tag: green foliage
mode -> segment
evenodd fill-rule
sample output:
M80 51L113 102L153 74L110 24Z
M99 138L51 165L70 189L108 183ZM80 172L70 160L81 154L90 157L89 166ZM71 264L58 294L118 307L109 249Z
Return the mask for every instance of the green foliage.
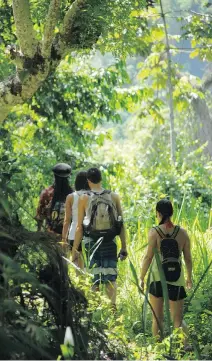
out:
M80 58L77 63L77 70L75 63L71 66L67 57L67 61L63 62L55 75L52 74L47 81L36 94L32 102L32 109L35 109L38 115L44 116L47 120L58 123L61 118L65 122L69 123L70 129L74 136L79 136L83 134L85 143L87 141L86 136L86 130L94 129L98 124L115 118L115 113L113 109L110 105L111 100L116 95L115 86L122 84L124 80L122 74L119 73L120 66L119 62L110 68L97 70L85 65L88 62L85 56ZM80 133L81 128L85 131ZM48 91L51 85L51 92Z
M1 321L0 332L0 343L5 345L0 351L0 359L57 359L61 352L59 347L63 344L62 351L64 357L70 359L70 355L78 359L99 359L100 351L109 353L110 347L106 342L106 336L100 333L98 324L91 321L91 310L87 309L87 302L83 293L74 287L69 278L67 264L63 256L63 252L60 247L55 236L42 233L35 233L27 231L20 225L1 217L0 230L0 287L1 291L0 302L0 317ZM67 324L72 328L75 347L71 349L67 342L63 343ZM13 242L13 246L15 259L11 259L7 254L11 254L12 242L6 242L10 237Z
M9 59L7 59L6 54L4 54L6 47L15 43L16 42L16 38L15 34L11 33L14 25L14 20L12 14L12 6L9 5L7 1L0 1L0 20L1 18L0 25L0 77L0 81L4 80L3 79L14 71L14 67Z
M187 137L191 126L186 121L186 111L183 116L178 118L176 123L177 141L177 160L175 166L170 163L167 145L169 137L166 121L163 125L153 123L150 118L143 120L136 118L127 121L122 130L123 138L118 138L115 133L115 141L106 140L102 152L96 158L104 164L103 171L109 186L121 195L128 232L128 246L130 265L122 262L119 266L119 291L118 302L120 314L124 314L124 327L129 339L135 341L131 346L134 351L133 358L140 358L147 354L156 359L163 359L170 356L179 359L200 359L204 353L208 356L210 352L209 344L211 339L207 331L211 325L211 318L204 324L205 318L199 327L197 320L205 309L210 311L210 305L211 296L210 287L207 283L211 273L210 267L211 257L211 200L211 162L204 153L204 146L198 147L198 143ZM194 294L190 291L185 310L185 319L188 323L191 334L189 341L193 346L193 352L182 353L182 344L183 336L181 331L173 335L172 339L167 338L160 344L154 345L150 332L150 327L151 318L150 307L146 307L145 303L146 297L141 297L137 282L141 259L143 255L149 229L155 224L155 205L157 200L165 196L170 197L173 201L175 210L173 222L178 223L187 229L192 239L192 252L194 261L194 286L197 290ZM164 334L166 338L169 333L169 318L166 317ZM192 307L188 302L193 296ZM207 294L202 295L204 289L208 290ZM198 338L194 336L198 329ZM141 312L143 304L144 316ZM192 314L198 311L198 316ZM203 300L207 301L203 307ZM204 332L204 338L200 337Z
M104 130L100 131L96 129L96 125L108 120L118 122L120 117L112 106L117 93L116 86L120 86L125 81L124 74L120 73L120 69L125 67L117 61L114 65L107 69L94 70L91 66L85 64L85 57L79 62L77 70L75 64L71 64L68 57L61 65L55 75L51 75L46 83L40 89L29 103L17 108L5 121L0 134L0 139L2 152L4 172L8 173L8 179L10 186L15 192L13 196L13 204L18 211L22 221L32 226L36 224L33 219L40 191L52 182L51 168L54 163L61 161L70 163L74 169L74 173L88 162L91 155L90 144L95 143L101 145L106 137L110 137L110 133Z
M198 147L198 143L191 140L189 143L187 130L183 130L181 124L185 127L185 117L176 124L177 140L177 145L176 164L174 168L170 161L169 150L166 145L169 143L169 132L166 125L153 124L150 118L148 121L133 119L125 124L124 134L127 139L116 141L115 145L108 139L102 152L102 156L99 154L101 161L105 163L105 174L111 187L123 195L123 199L126 219L132 224L133 230L139 226L143 229L143 220L148 221L150 225L155 222L153 208L156 202L160 197L167 196L173 200L176 208L180 209L182 202L184 202L184 213L181 211L179 222L186 218L188 223L198 215L206 228L208 225L208 213L212 203L211 192L211 162L204 153L204 147ZM118 179L122 179L121 183Z
M40 357L50 359L51 357L50 353L47 351L50 340L50 333L47 328L46 330L43 328L42 321L35 317L35 312L29 308L26 309L24 300L26 301L31 289L32 294L37 289L40 294L45 294L48 289L44 286L40 285L35 276L27 272L16 263L6 256L1 253L0 255L1 267L1 290L0 307L1 323L0 334L1 344L5 346L1 348L0 355L2 359L18 358L22 357L31 359L34 357ZM24 289L25 296L20 292Z
M69 345L61 345L61 348L62 354L65 360L69 360L72 359L72 358L74 354L73 346Z
M149 51L149 43L147 38L149 34L149 29L147 20L144 14L146 6L146 1L128 0L117 0L112 2L111 11L108 21L106 29L107 33L104 32L97 46L103 53L111 51L116 55L120 55L124 59L127 55L131 55L140 54L144 57Z
M212 33L211 24L212 14L203 14L199 14L189 15L186 19L186 24L184 27L184 32L183 36L187 39L191 39L191 46L195 49L191 52L190 57L193 58L199 56L203 61L207 60L208 61L212 61Z
M149 32L147 22L145 18L140 18L140 12L145 8L146 4L144 0L139 2L136 0L118 0L114 1L110 0L97 2L94 0L88 0L83 5L83 11L78 10L79 15L76 19L76 23L73 29L69 28L70 34L66 42L78 49L84 49L85 52L92 47L100 37L99 42L97 47L103 52L111 51L115 54L125 58L127 54L135 54L139 53L145 55L149 49L149 43L143 38L142 34ZM0 15L2 19L2 30L1 34L3 41L1 46L2 54L4 53L7 45L12 45L17 43L11 2L7 1L1 1L1 6ZM42 1L30 0L30 6L31 16L33 23L35 32L38 40L42 39L50 1ZM61 4L58 22L55 29L55 34L61 31L63 24L63 20L73 2L69 0L63 0ZM8 59L3 55L1 60L3 67L8 63Z
M90 1L95 4L92 15L89 8L85 9L77 24L77 29L83 30L78 37L75 32L69 40L83 48L104 28L95 48L103 53L110 52L110 67L95 69L92 65L92 58L85 49L79 53L71 53L63 60L55 73L51 73L32 99L21 107L17 106L0 128L0 193L1 197L0 214L0 295L0 344L6 346L0 350L1 358L10 359L55 358L73 358L160 359L171 357L178 359L212 358L211 337L211 242L212 164L205 152L205 147L189 135L194 126L192 104L195 99L203 99L200 80L182 73L182 69L172 62L172 75L177 150L175 164L170 163L169 148L169 133L167 101L167 61L164 40L165 35L157 5L147 11L145 1L130 0ZM101 166L105 186L121 194L127 228L129 261L119 262L117 314L113 316L108 300L99 293L92 293L90 276L86 273L77 278L71 264L69 273L56 240L47 235L32 232L35 227L34 217L40 191L52 183L51 172L52 165L59 161L70 162L74 170L72 185L77 170L94 164ZM182 354L183 335L181 330L175 330L170 338L171 323L166 299L165 337L162 343L155 343L151 335L151 308L148 301L149 278L144 292L140 290L139 277L140 262L146 247L148 231L155 223L155 202L165 195L172 200L175 208L174 221L185 227L191 236L194 262L194 292L188 292L189 296L185 306L185 320L189 323L190 339L193 344L193 352ZM211 60L211 38L210 15L194 15L185 18L184 37L191 40L191 45L194 49L191 57L199 56L202 60ZM11 2L0 1L1 30L0 47L0 81L15 69L4 53L7 44L16 43ZM32 17L38 40L42 38L49 2L30 0ZM191 4L190 0L174 0L173 4L164 0L167 17L170 11L186 10ZM76 344L74 349L63 342L67 319L71 324ZM60 14L55 32L59 31L63 17L72 2L63 0L61 4ZM212 107L209 94L205 99L207 106ZM179 36L170 36L171 43L178 41ZM134 113L134 117L121 122L121 118L128 118L129 113ZM202 1L198 9L203 10ZM126 59L129 54L135 58ZM93 22L96 17L98 26ZM130 77L127 71L131 67ZM27 226L28 232L21 224Z

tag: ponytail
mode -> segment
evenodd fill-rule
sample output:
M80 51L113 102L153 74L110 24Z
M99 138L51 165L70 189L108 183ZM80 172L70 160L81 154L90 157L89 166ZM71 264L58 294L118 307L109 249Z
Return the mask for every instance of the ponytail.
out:
M160 225L164 224L170 217L171 216L169 216L165 214L166 215L162 215L162 219L159 224Z

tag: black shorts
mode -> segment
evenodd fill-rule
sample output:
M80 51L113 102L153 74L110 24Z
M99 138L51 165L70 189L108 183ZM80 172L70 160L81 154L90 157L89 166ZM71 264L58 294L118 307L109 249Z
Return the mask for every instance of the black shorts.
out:
M187 296L185 290L186 289L182 286L178 286L172 285L167 283L168 293L169 300L174 301L180 300L186 298ZM163 297L163 293L162 286L160 281L155 281L157 282L151 282L149 289L149 293L158 298L161 297Z
M69 240L70 249L72 250L74 242L74 240ZM80 244L78 248L78 251L81 252L82 252L82 242L80 242Z

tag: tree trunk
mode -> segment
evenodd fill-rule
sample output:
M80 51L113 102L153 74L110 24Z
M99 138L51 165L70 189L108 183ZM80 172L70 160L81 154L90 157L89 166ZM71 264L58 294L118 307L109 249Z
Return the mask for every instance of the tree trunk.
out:
M195 137L199 140L201 145L205 143L207 143L205 150L206 153L212 157L212 118L206 101L207 100L198 98L198 99L193 100L193 108L195 113L194 120L195 122L194 127Z
M193 136L200 141L200 145L207 143L205 150L205 153L212 157L212 119L211 112L208 106L207 101L207 92L212 86L212 76L211 67L209 67L209 71L206 72L203 78L202 86L200 90L205 94L205 98L199 98L193 99L192 104L194 112L193 127Z
M169 118L170 124L170 157L172 162L174 163L176 159L176 139L174 127L174 113L173 96L173 92L172 77L171 72L172 74L172 67L171 69L172 62L171 58L169 40L167 28L166 18L164 13L162 0L160 0L160 2L161 16L163 21L164 27L165 36L166 44L166 50L168 63L167 76L168 97L169 101L169 110L170 114Z
M0 83L0 121L4 120L13 107L19 104L23 104L26 100L31 98L51 71L54 71L60 62L68 52L79 49L91 49L98 39L101 34L104 24L94 9L97 5L94 0L75 0L70 7L65 16L59 33L55 34L54 30L57 23L58 14L60 9L60 0L51 0L44 30L43 36L43 40L39 42L36 39L30 12L30 5L29 0L13 0L13 10L17 37L20 45L20 50L13 46L8 50L12 59L16 66L16 73L12 76ZM108 0L99 0L98 6L104 13Z

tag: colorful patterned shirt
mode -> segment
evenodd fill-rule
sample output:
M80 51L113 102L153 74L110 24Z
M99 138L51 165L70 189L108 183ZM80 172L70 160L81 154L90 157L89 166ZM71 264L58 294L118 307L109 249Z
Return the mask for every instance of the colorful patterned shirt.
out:
M53 198L54 192L54 188L52 185L42 191L40 197L39 203L37 209L36 215L36 219L39 221L48 220L50 215L50 210L51 202Z

